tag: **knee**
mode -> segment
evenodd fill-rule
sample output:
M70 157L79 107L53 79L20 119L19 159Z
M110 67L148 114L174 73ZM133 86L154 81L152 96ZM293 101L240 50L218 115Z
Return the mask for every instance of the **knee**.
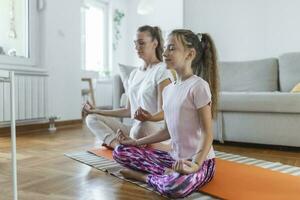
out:
M130 136L135 139L143 138L144 137L152 134L156 132L156 128L154 124L150 122L142 122L137 125L133 127L132 128L130 132Z
M175 199L179 198L183 198L187 196L187 195L189 195L184 192L185 191L181 184L178 184L170 182L168 183L165 184L167 185L164 185L162 193L169 197L169 198L173 198Z
M165 194L166 192L167 196L173 199L183 198L187 196L188 195L182 192L182 188L178 186L175 186L175 187L171 185L164 188L165 190Z
M125 152L124 147L125 149L125 146L120 144L116 146L113 151L113 156L114 160L118 160L121 156L123 151L124 152Z
M88 114L85 120L87 126L89 127L97 121L97 115L93 114L89 114L89 116Z

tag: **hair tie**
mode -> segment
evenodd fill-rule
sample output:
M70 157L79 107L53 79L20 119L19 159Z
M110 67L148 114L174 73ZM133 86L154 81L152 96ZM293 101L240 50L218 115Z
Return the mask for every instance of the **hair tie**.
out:
M197 36L200 42L202 42L202 36L204 36L200 33L198 33Z

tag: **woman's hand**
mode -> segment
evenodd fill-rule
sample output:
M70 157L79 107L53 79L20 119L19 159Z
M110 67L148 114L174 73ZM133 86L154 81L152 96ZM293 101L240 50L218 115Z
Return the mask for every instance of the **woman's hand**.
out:
M95 109L95 107L91 104L90 103L88 100L84 105L82 109L82 113L86 116L86 115L94 113Z
M173 170L181 174L188 175L186 174L191 174L197 172L200 168L200 166L198 164L191 161L185 160L178 160L180 161L176 161L174 165L172 167Z
M131 138L125 134L124 134L122 130L118 129L117 132L117 140L120 144L133 146L137 146L137 140Z
M90 103L88 100L83 106L82 109L82 117L84 118L89 114L91 114L95 113L95 109L96 110L94 106L91 104Z
M134 115L134 118L138 120L143 122L145 121L149 121L152 117L152 115L147 111L140 107L139 106Z

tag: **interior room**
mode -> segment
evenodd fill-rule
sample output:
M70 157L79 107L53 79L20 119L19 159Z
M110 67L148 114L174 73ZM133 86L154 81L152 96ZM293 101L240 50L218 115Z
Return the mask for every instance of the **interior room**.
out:
M300 25L299 1L295 0L132 0L0 0L0 200L20 199L25 200L41 199L54 200L84 199L92 200L181 199L300 199L300 157ZM189 119L182 117L187 104L179 108L181 96L169 97L171 89L186 83L184 72L201 82L209 92L208 99L200 108L196 102L186 113ZM154 175L147 170L140 168L148 158L145 154L155 148L159 141L145 142L153 132L168 134L164 140L171 139L161 149L174 162L169 167L155 163L163 169L162 174ZM153 182L155 177L171 176L172 173L185 178L198 173L203 183L193 179L193 188L183 193L186 183L178 181L178 190L169 189ZM217 71L214 75L217 87L209 76L198 72L193 68L196 56L201 55L202 68L206 67L205 52L215 45L215 64ZM152 88L155 93L155 112L149 110L138 92L134 93L133 87L150 87L149 69L153 73L161 73L166 79L154 77ZM196 135L186 135L189 131L173 130L172 125L192 130L193 120L198 120ZM139 166L131 168L135 154L124 155L133 149L143 150L137 162ZM179 153L175 158L171 152L179 152L186 147L190 154L186 158ZM187 100L200 102L202 96L198 98L189 90ZM212 177L207 178L210 168L204 166L213 159ZM146 52L147 45L152 45L153 60ZM186 40L188 34L192 35L200 45ZM145 125L147 132L137 128L137 123ZM165 157L158 162L167 163ZM140 175L145 181L133 177ZM185 56L181 61L178 52ZM122 163L125 156L129 163ZM151 38L146 44L143 38ZM157 48L162 48L158 57ZM202 138L193 142L193 137ZM206 168L206 175L200 174ZM152 125L159 129L151 129ZM188 173L186 169L194 169ZM191 114L196 113L196 119Z

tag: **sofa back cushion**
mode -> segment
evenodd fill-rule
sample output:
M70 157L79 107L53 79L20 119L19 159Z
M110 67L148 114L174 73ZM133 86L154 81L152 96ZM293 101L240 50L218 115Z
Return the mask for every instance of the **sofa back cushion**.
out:
M279 75L280 83L279 81L280 89L281 91L286 92L290 92L296 84L300 82L300 52L296 52L298 53L290 53L284 54L279 57Z
M234 62L221 62L219 66L220 79L221 91L240 91L238 92L245 91L278 91L278 63L277 59L273 58L258 60L254 61Z
M131 72L135 69L136 69L136 67L122 64L119 64L119 69L120 75L123 85L123 86L125 90L125 92L127 92L128 86L128 80Z

